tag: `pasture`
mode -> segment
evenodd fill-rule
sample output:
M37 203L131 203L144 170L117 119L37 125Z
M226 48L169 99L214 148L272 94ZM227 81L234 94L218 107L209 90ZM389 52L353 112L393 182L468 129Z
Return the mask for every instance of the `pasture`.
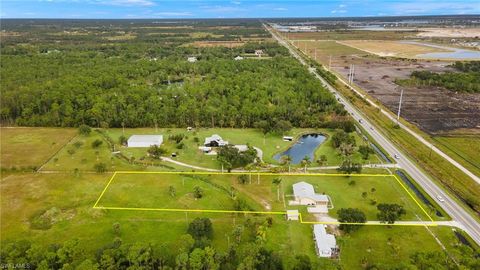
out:
M313 185L316 193L329 195L334 206L327 215L337 219L337 210L343 208L358 208L366 214L368 220L377 220L377 212L376 205L380 203L396 203L402 205L408 213L402 220L419 220L429 221L430 219L418 204L413 200L411 196L393 176L351 176L319 175L284 175L244 174L248 179L243 183L239 180L240 174L178 173L139 173L117 172L98 199L95 206L110 209L140 210L147 209L162 211L181 211L185 210L196 211L242 211L271 212L280 215L288 209L299 209L303 214L303 219L311 221L319 221L317 216L307 213L305 206L290 206L288 201L293 200L292 184L303 181ZM196 199L194 189L197 187L201 188L203 196ZM280 178L282 182L278 185L272 183L275 178ZM238 205L238 200L243 200L244 204Z
M33 128L23 127L19 128L15 127L5 127L0 128L1 138L1 168L4 169L10 170L14 168L22 170L22 168L38 168L65 145L69 140L75 136L77 132L75 129L65 128Z

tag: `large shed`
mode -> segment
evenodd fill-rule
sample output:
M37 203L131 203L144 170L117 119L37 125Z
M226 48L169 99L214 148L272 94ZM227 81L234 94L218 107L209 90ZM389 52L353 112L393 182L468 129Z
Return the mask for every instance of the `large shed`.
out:
M127 143L128 147L149 147L153 145L155 145L160 146L163 142L163 136L161 135L133 135L128 139Z
M325 225L321 224L315 224L313 227L313 232L315 243L317 255L320 257L330 257L334 256L337 250L337 248L335 236L326 232Z

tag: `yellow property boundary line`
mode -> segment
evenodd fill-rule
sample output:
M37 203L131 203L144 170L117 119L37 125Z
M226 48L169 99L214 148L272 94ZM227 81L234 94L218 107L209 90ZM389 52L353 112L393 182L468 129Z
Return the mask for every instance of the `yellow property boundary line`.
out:
M191 175L236 175L247 174L254 175L285 176L332 176L343 177L347 176L358 177L393 177L423 212L427 216L430 221L419 221L417 222L413 220L411 224L401 223L388 224L382 223L358 223L336 222L330 222L304 221L300 212L299 215L299 219L300 223L304 224L347 225L360 225L383 226L438 226L438 225L421 205L415 197L401 181L396 175L388 174L354 174L356 175L340 174L314 173L280 173L254 172L250 173L244 172L232 172L228 173L216 172L152 172L130 171L115 171L111 177L93 206L94 209L118 210L137 211L154 211L167 212L218 213L252 214L275 215L286 215L287 211L245 211L227 210L205 209L190 209L160 208L112 207L98 206L98 204L113 181L118 174L149 174L178 175L182 174Z

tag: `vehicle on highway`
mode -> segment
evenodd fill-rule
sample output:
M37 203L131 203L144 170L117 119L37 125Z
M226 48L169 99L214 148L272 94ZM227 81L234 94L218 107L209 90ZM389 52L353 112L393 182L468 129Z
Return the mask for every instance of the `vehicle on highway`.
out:
M442 196L438 195L436 196L438 200L438 201L443 202L441 203L445 202L445 200Z
M397 159L399 159L400 158L398 154L394 154L394 158Z
M359 119L359 123L363 123L363 120L361 119Z

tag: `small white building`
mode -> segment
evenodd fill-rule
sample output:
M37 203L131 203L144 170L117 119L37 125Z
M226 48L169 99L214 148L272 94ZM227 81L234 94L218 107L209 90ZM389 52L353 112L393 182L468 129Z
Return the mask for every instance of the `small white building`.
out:
M286 214L287 220L296 220L294 221L299 220L299 211L297 210L287 210Z
M308 212L313 213L328 213L328 209L334 208L329 197L330 196L315 193L313 186L310 184L302 181L294 184L293 185L294 200L289 202L290 205L300 205L313 206L308 208L307 207Z
M187 60L188 62L193 63L197 61L197 58L193 56L192 57L188 57Z
M160 146L163 142L163 136L161 135L133 135L128 139L127 143L127 147L149 147L153 145L155 145Z
M283 141L293 141L294 138L290 136L283 136Z
M228 141L224 141L218 134L213 134L212 136L208 137L205 138L204 146L211 147L218 147L228 145Z
M256 56L261 57L263 54L264 53L263 50L255 50L255 52L254 52Z
M336 254L337 250L336 240L334 235L333 234L329 234L327 233L325 228L326 226L322 224L315 224L313 227L313 233L316 249L317 255L320 257L331 257Z
M241 56L237 56L233 59L236 61L242 60L245 59Z

